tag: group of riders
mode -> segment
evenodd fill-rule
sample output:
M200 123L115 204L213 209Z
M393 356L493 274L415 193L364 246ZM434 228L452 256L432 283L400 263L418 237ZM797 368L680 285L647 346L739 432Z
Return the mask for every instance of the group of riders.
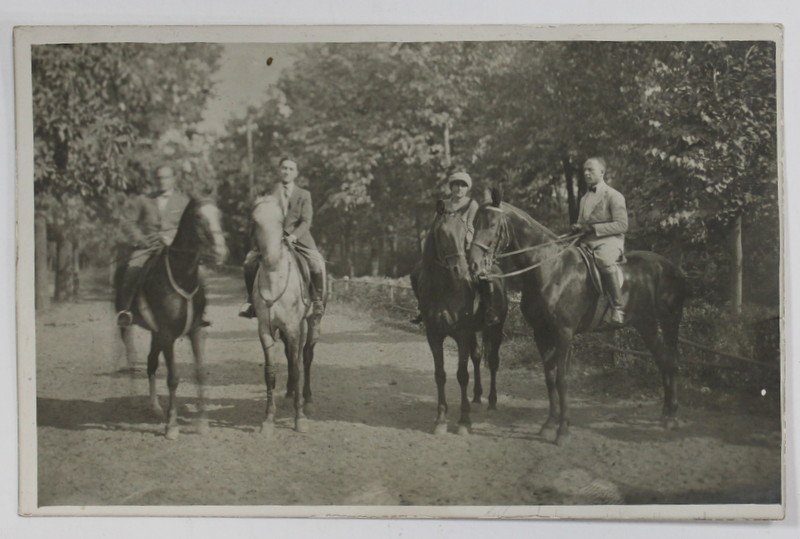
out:
M182 214L189 202L189 197L177 189L174 168L162 165L156 170L157 189L152 193L137 197L128 205L122 231L129 244L131 255L124 260L116 296L117 325L127 327L133 323L132 304L147 275L148 262L174 240ZM628 223L624 196L605 182L606 162L602 157L592 157L585 162L583 170L587 191L580 201L578 221L572 225L572 231L583 235L579 242L593 253L610 303L612 324L622 325L624 320L622 295L618 278L618 267L624 259L624 239ZM289 158L282 158L279 163L280 184L276 189L284 214L283 231L285 240L308 263L310 283L311 316L320 317L324 314L325 264L310 232L313 214L311 193L295 184L299 172L297 162ZM465 250L469 248L474 234L474 219L480 204L470 196L473 179L465 172L455 172L448 177L450 196L445 202L445 211L459 214L467 227ZM240 317L255 318L252 302L253 289L260 255L254 247L247 255L244 264L244 277L248 296L239 313ZM479 290L484 301L486 322L490 325L497 319L485 294L491 294L489 281L485 280ZM413 322L421 322L419 315Z

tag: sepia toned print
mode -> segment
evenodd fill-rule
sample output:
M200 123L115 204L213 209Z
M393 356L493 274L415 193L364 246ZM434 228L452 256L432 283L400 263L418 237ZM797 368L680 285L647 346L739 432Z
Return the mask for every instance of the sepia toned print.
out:
M241 29L118 29L18 29L15 43L18 98L20 351L21 513L29 514L97 514L536 518L783 518L783 428L780 33L769 26L731 26L728 30L672 27L670 39L614 27L414 29Z

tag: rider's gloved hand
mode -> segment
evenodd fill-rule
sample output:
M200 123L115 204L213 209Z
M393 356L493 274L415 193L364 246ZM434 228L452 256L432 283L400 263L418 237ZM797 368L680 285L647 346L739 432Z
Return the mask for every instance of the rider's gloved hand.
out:
M571 229L573 233L582 233L587 234L593 232L593 228L591 225L575 223L571 225Z
M296 236L292 234L289 234L285 236L285 240L289 243L292 244L296 242L297 240Z

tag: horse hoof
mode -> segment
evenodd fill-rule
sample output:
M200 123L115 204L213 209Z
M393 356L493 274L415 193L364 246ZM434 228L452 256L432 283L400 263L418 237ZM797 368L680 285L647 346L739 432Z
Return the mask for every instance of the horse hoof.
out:
M150 408L150 412L153 417L157 419L163 419L164 417L164 413L163 409L159 406L153 406Z
M672 417L668 418L663 418L662 422L664 430L674 430L678 428L678 422L676 418Z
M556 430L555 428L545 426L540 429L539 435L544 439L551 442L555 442L557 437Z
M307 419L303 418L298 418L295 422L295 428L296 432L301 433L307 433L309 429L309 424Z
M265 437L271 437L274 432L274 423L271 421L265 421L261 426L260 430L260 434Z
M490 402L487 408L487 410L491 411L495 411L497 410L497 406L496 403Z
M304 415L311 415L313 411L313 405L311 402L308 402L304 403L303 408Z
M470 432L470 428L466 425L460 425L458 426L458 430L457 432L459 436L467 436L471 434Z
M440 423L436 423L434 430L434 435L443 435L447 433L447 427L448 427L446 422L442 422Z
M555 440L555 444L560 447L562 447L566 446L569 440L569 434L565 433L558 433L556 436Z
M199 435L204 436L208 435L210 431L208 420L205 418L197 420L196 425L197 431Z
M473 404L481 405L482 403L481 397L475 397L472 401Z
M179 427L177 426L167 426L166 429L165 435L166 439L171 440L175 440L178 438L179 434Z

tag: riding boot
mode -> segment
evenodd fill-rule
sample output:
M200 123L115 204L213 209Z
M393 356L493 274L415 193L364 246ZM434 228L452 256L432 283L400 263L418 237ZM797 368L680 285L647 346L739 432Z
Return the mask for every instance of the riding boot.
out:
M123 271L122 277L117 289L116 306L118 311L116 320L118 326L123 328L130 327L133 322L133 315L131 311L131 306L140 287L142 276L144 272L142 267L138 266L127 266Z
M613 325L622 327L625 323L624 318L622 294L618 279L616 273L613 269L609 272L601 272L602 281L610 300L612 310L611 319L612 326Z
M312 305L312 316L319 318L323 316L325 308L324 301L324 292L325 288L324 277L324 270L309 267L311 284L310 289Z
M248 254L243 265L243 271L245 283L247 291L247 301L240 306L239 317L251 319L256 317L255 309L252 304L252 296L254 284L258 267L258 259L255 255Z
M479 291L484 311L484 322L487 326L491 326L499 324L500 320L494 308L493 301L493 295L492 284L489 279L482 279L479 284Z

